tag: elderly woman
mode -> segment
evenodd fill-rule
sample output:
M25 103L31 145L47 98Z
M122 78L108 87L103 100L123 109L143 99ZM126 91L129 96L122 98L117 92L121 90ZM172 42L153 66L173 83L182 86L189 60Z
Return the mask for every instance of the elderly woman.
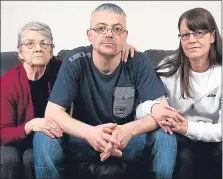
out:
M14 67L1 77L1 178L13 179L24 178L33 178L34 174L32 150L32 135L34 131L39 131L53 138L62 136L62 131L58 125L53 121L44 117L44 113L48 98L55 80L56 76L61 64L61 60L53 57L53 51L54 45L51 30L47 25L39 22L30 22L22 28L18 35L18 55L22 62L22 63Z
M203 178L208 178L221 177L222 149L221 122L221 104L222 100L221 83L222 46L222 41L215 21L212 15L206 10L202 8L194 8L183 13L179 20L178 25L180 41L180 45L176 52L162 61L160 65L156 69L163 82L165 83L169 96L169 104L180 112L184 119L165 119L158 121L159 125L167 132L177 132L178 144L177 178L184 179L192 179L195 175L199 175ZM137 119L149 114L148 108L146 103L141 103L137 109ZM179 128L173 127L173 123L177 123Z

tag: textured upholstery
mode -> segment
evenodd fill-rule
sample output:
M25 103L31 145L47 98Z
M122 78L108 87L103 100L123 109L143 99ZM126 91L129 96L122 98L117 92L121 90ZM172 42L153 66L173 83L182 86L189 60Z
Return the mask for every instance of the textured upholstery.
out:
M17 64L20 63L17 53L18 52L12 51L10 52L1 52L1 77L4 74L11 68Z
M1 52L1 77L4 74L11 68L20 62L18 58L17 52L13 51L9 52ZM147 50L144 52L143 53L149 57L154 66L155 68L160 61L161 61L164 56L170 55L173 51L171 50L163 50L149 49L151 50ZM63 58L67 50L62 50L58 53L58 57L59 57Z
M149 56L149 58L154 66L154 67L158 67L157 66L159 63L164 57L169 55L173 53L175 51L171 50L163 50L149 49L151 50L147 50L143 52L148 58Z

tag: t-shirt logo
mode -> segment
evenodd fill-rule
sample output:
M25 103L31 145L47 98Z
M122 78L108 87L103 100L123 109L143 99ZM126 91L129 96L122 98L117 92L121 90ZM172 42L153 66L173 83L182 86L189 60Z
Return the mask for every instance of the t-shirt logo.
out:
M210 94L206 97L216 97L216 94Z

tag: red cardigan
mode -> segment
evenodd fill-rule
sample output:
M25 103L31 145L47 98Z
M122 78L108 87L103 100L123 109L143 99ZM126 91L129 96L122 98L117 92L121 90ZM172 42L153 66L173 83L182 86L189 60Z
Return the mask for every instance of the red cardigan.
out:
M34 110L32 100L31 93L28 80L23 64L18 64L1 77L1 123L0 128L1 126L1 138L0 145L7 145L14 144L27 138L27 136L25 133L24 127L27 122L32 119L35 118L34 114ZM63 60L53 57L50 61L45 72L48 76L49 81L48 82L48 90L50 94L53 85L56 79L57 74L61 64Z

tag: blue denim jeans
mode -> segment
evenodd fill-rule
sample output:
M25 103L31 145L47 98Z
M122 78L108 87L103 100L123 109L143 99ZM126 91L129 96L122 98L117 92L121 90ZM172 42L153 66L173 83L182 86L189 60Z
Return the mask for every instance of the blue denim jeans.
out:
M63 138L56 139L52 139L42 133L37 132L34 136L33 143L34 151L33 149L34 157L34 161L36 177L38 179L59 179L64 177L64 173L65 161L65 153L67 152L68 157L79 162L88 161L98 160L100 154L96 151L85 141L71 136L67 136L67 139ZM130 160L141 159L144 157L146 146L151 147L151 156L153 160L152 163L152 168L155 173L157 178L166 178L171 179L173 173L175 165L177 150L177 144L175 135L171 135L167 134L160 129L158 130L132 138L129 142L125 149L123 149L123 154L122 158L125 160Z

